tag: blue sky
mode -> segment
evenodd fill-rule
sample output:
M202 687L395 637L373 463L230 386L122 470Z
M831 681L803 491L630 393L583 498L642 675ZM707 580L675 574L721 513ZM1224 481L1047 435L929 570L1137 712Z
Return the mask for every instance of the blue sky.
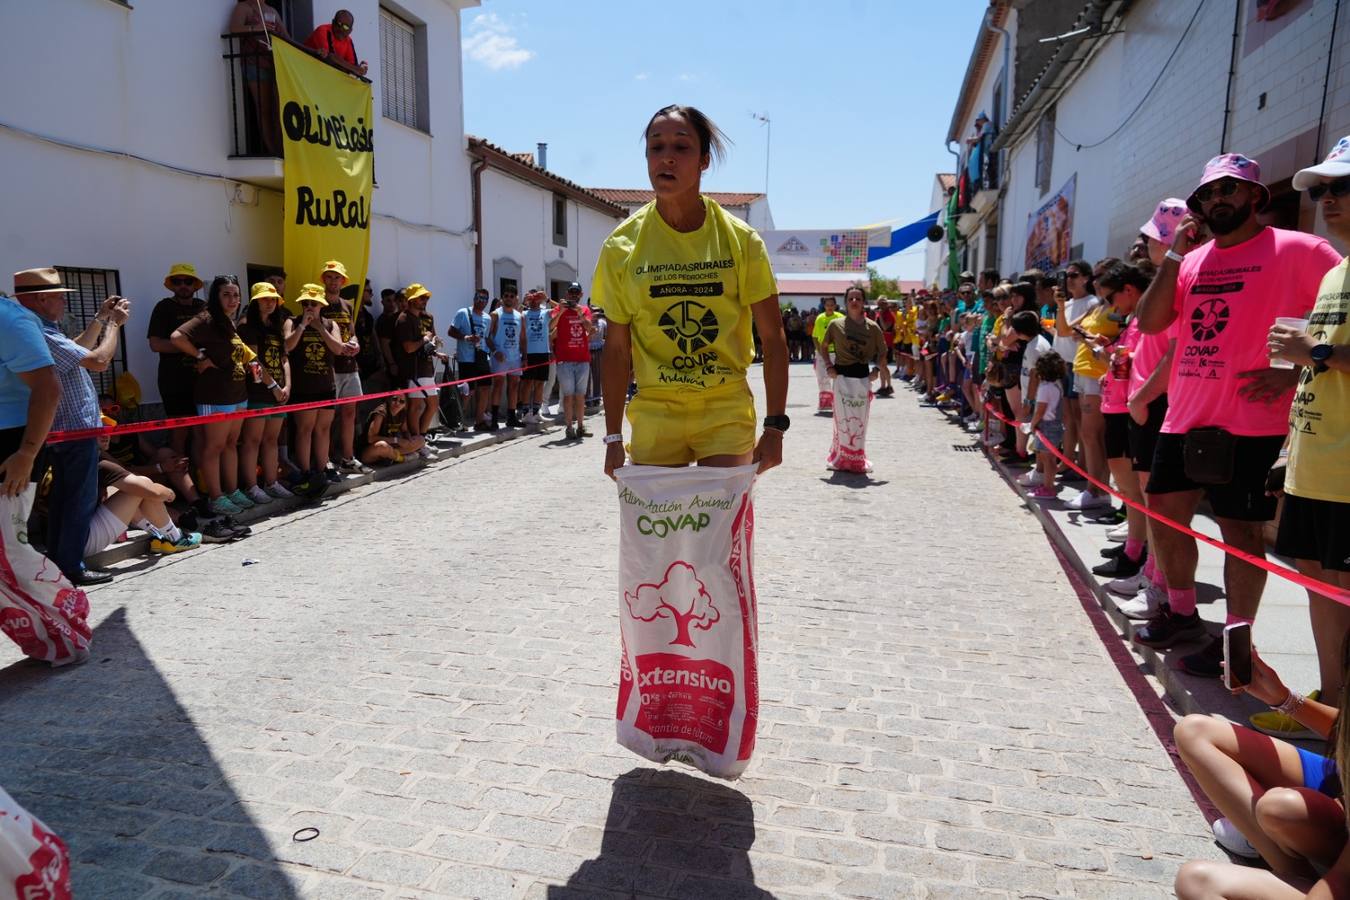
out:
M767 113L772 121L769 199L778 228L854 227L890 219L910 221L928 213L933 174L953 170L954 160L942 143L987 0L828 0L694 0L658 5L646 0L489 0L463 14L465 130L513 151L533 151L537 142L547 141L549 170L589 187L649 187L639 138L653 111L674 101L699 106L735 141L728 160L705 175L705 190L763 191L765 182L765 129L751 113ZM921 278L923 253L913 251L884 260L879 268L890 276Z

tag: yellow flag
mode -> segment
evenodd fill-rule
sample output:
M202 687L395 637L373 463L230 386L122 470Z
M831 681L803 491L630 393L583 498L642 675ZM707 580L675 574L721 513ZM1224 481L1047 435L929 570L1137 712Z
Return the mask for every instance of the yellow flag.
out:
M320 272L326 260L335 259L345 264L350 284L363 285L368 266L373 172L373 96L370 84L348 75L280 40L272 41L284 152L284 261L288 287L320 282ZM298 313L298 304L287 296L286 307Z

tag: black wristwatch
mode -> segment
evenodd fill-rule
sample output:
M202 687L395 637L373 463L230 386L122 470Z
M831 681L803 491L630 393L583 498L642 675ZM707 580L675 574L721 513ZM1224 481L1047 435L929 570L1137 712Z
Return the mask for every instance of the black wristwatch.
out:
M790 418L786 415L779 415L775 416L766 416L763 422L764 429L773 429L782 432L788 431L790 426Z
M1310 357L1313 363L1313 370L1315 374L1320 374L1329 370L1328 362L1334 353L1334 346L1328 343L1322 343L1314 346L1310 351Z

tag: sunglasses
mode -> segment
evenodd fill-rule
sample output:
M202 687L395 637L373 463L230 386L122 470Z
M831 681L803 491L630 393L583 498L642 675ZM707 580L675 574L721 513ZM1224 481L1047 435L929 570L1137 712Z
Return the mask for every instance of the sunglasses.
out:
M188 277L175 277L170 280L170 283L174 285L190 286L196 284L195 279Z
M1322 197L1329 193L1332 197L1340 198L1350 194L1350 176L1337 179L1329 183L1321 183L1308 188L1307 192L1309 197L1314 201L1320 201Z
M1194 192L1195 199L1201 203L1207 203L1216 197L1229 197L1235 194L1240 186L1238 181L1230 179L1224 179L1214 184L1206 185L1199 188Z
M348 32L352 30L352 25L334 21L333 26L334 29L339 31Z

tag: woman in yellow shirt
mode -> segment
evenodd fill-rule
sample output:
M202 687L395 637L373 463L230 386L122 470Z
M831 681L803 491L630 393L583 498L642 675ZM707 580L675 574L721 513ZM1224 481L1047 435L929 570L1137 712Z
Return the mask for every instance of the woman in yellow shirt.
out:
M619 225L603 245L593 281L592 304L605 308L609 327L604 351L605 473L611 476L626 460L621 431L630 371L636 379L639 391L627 405L631 457L638 465L731 467L757 462L761 472L781 463L788 375L787 350L776 284L763 241L753 229L701 193L701 174L724 153L724 134L698 109L674 104L657 111L645 128L646 159L656 198ZM753 399L745 375L752 358L751 318L762 342L768 414L758 443Z

